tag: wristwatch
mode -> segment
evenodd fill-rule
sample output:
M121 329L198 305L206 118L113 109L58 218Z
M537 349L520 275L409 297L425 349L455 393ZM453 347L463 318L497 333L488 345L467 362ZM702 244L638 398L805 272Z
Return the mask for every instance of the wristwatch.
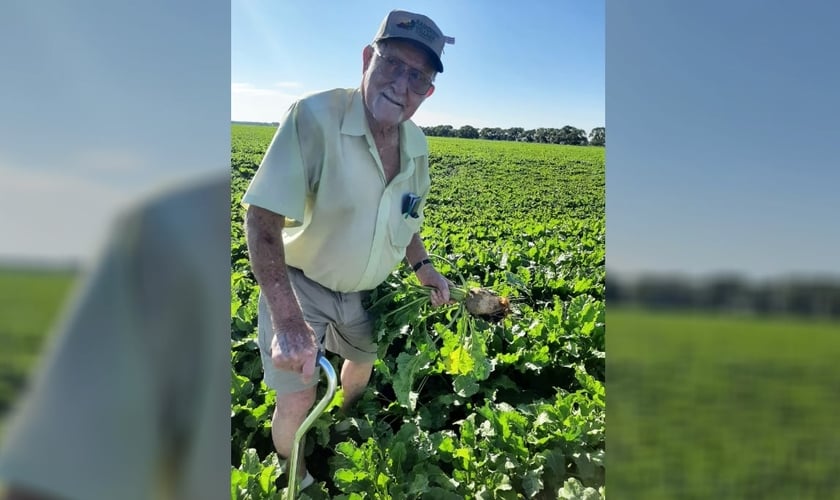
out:
M413 271L416 273L423 265L427 264L431 264L431 261L427 258L415 263L412 267Z

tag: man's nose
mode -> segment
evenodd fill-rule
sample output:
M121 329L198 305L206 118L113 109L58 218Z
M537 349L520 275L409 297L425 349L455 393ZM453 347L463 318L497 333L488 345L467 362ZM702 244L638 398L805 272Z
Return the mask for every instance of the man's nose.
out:
M407 92L409 85L409 71L405 68L400 72L393 78L392 85L395 91L401 94Z

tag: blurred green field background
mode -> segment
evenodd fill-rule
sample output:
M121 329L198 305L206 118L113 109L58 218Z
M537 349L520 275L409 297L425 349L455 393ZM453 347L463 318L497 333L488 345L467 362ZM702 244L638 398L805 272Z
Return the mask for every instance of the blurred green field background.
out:
M0 358L0 433L7 413L17 396L23 388L31 369L35 365L48 334L71 291L77 275L75 270L34 269L9 266L0 267Z
M621 498L665 499L782 498L840 498L840 337L840 324L823 321L734 316L705 313L669 313L614 307L607 304L607 446L609 461L606 489Z

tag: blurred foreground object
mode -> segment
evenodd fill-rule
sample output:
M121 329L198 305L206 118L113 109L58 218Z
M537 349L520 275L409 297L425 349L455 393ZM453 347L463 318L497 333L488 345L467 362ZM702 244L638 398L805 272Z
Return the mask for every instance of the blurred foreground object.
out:
M119 215L103 248L71 301L71 305L34 373L30 392L24 394L7 429L0 453L0 480L13 496L20 490L33 498L104 499L140 499L157 498L200 499L227 498L229 489L229 174L225 171L158 194Z

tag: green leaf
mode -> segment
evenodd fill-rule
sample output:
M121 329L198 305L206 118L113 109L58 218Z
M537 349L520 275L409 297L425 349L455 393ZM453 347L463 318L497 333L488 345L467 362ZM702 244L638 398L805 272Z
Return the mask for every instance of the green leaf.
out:
M392 468L396 471L402 471L406 460L406 441L397 441L392 447L389 454L392 460L393 464Z
M446 436L441 442L438 448L439 451L452 454L455 449L455 442L451 436Z
M413 383L417 374L428 367L431 360L426 352L420 352L413 356L409 353L403 352L397 358L397 368L396 373L393 379L393 387L398 401L402 406L414 411L416 404L416 393L411 397Z
M461 345L453 350L446 356L443 359L443 363L447 373L453 375L465 375L471 373L474 368L474 362L470 352Z
M565 455L562 450L558 448L559 449L554 449L543 452L542 454L545 459L545 468L548 472L547 477L558 478L563 477L566 471L566 460Z
M423 499L434 500L464 500L464 496L456 493L450 490L439 487L430 487L426 493L426 494L422 496Z
M356 481L356 472L352 470L344 469L338 469L333 475L333 477L339 487L344 488L350 485Z
M248 475L244 472L238 469L232 467L231 474L231 498L236 499L241 498L242 492L247 489Z
M591 279L587 278L576 280L575 284L573 289L574 293L580 293L585 292L591 288L593 283Z
M584 487L576 478L568 478L561 489L559 489L557 493L557 498L565 500L597 500L601 498L601 496L598 491L590 487Z
M586 480L593 479L597 477L596 467L603 466L603 450L598 450L594 452L584 451L575 452L572 455L573 460L577 467L579 477Z
M276 492L276 487L275 480L278 476L278 474L275 474L276 470L275 466L269 466L262 470L259 476L259 482L261 493L266 494L270 494Z
M232 377L231 396L232 402L245 402L249 399L254 387L253 383L247 378L238 374L234 371L232 371Z
M357 468L363 468L365 459L364 456L364 452L351 441L343 441L336 446L336 452L345 458Z
M462 397L470 397L476 394L479 390L479 386L474 377L470 375L456 376L453 382L453 386L457 394Z
M350 492L367 492L373 485L370 479L370 475L364 471L355 471L347 469L338 469L333 475L336 486L345 491Z
M429 485L429 481L425 474L415 474L412 479L409 485L408 490L408 495L417 495L424 492L428 489Z
M528 471L523 479L523 488L527 498L532 498L543 489L543 482L541 477L542 473L542 467L538 469Z

